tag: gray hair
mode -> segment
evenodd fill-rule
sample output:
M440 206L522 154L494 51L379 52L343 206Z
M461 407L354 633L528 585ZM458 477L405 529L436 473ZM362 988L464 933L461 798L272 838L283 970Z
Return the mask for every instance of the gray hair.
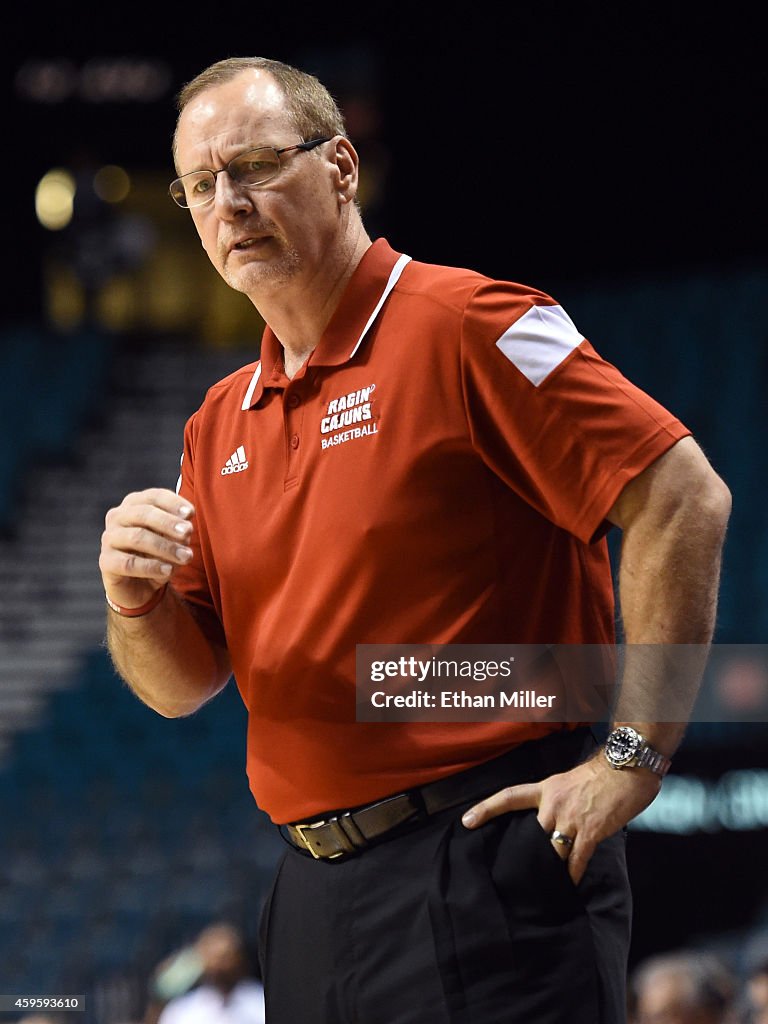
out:
M282 90L293 126L304 142L317 137L347 136L343 116L337 104L325 86L315 77L282 62L261 57L231 57L217 62L206 68L180 90L176 100L179 117L191 100L204 91L232 80L244 71L256 69L269 73ZM175 158L178 127L178 118L173 138L173 150Z

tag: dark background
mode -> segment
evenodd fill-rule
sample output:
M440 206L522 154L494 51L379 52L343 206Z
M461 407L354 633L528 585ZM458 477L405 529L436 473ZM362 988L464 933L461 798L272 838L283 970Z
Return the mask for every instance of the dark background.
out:
M270 5L256 13L247 5L182 9L103 8L94 18L72 7L53 8L34 27L29 16L6 34L4 72L11 115L5 131L7 247L5 294L11 313L21 317L35 311L39 248L47 242L28 198L44 171L84 146L127 168L172 168L168 148L174 120L172 94L206 64L224 56L260 53L314 69L340 93L351 82L374 94L381 116L379 133L393 160L386 199L378 218L394 245L418 258L473 267L493 275L533 282L546 289L554 281L678 268L736 266L764 260L765 101L766 61L756 18L735 5L705 9L672 4L544 4L378 4L339 9L326 5ZM13 78L28 59L66 58L81 68L89 59L132 55L165 60L171 68L172 86L156 103L88 103L72 98L48 106L20 98Z
M285 60L317 73L338 93L358 89L374 98L390 166L386 194L374 218L395 248L427 261L466 266L500 277L529 282L547 291L698 271L731 273L765 267L766 58L757 16L734 4L705 9L673 4L542 3L528 4L267 5L110 7L93 16L68 6L25 19L7 33L3 47L5 227L4 301L9 322L40 317L40 255L51 238L36 222L31 194L42 174L84 148L131 170L160 170L173 178L169 147L174 121L172 94L207 64L224 56L259 54ZM754 905L762 898L768 840L764 832L686 837L630 836L630 854L638 897L635 957L685 941L698 932L744 928L754 921ZM17 71L28 59L67 59L79 68L93 58L132 56L165 60L173 81L155 103L87 103L74 97L46 106L18 95ZM713 778L734 767L767 766L763 733L743 743L683 751L677 767ZM753 424L758 448L765 426Z

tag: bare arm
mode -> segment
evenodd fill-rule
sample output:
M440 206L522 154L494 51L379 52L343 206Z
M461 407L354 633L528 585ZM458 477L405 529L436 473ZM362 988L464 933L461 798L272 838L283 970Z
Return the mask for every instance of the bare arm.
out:
M128 495L120 505L107 513L99 563L106 593L112 601L125 608L136 608L146 603L159 588L170 582L164 597L152 611L137 618L127 618L108 610L107 640L110 652L118 671L141 700L165 717L175 717L192 713L223 688L232 670L226 649L211 643L203 633L190 610L172 589L173 568L190 560L193 551L187 546L192 535L194 511L189 503L167 489L153 489Z
M714 473L692 438L685 438L624 490L609 517L624 530L619 576L620 601L627 645L627 656L615 724L632 724L663 754L672 755L679 744L696 697L714 629L722 545L730 509L730 493ZM674 679L674 693L669 692L669 678ZM677 721L670 721L672 709L676 712Z
M684 438L626 487L608 516L624 533L619 579L621 607L627 643L645 645L637 658L629 652L615 724L632 724L659 751L670 756L680 742L699 684L706 653L714 628L721 550L730 509L730 494L692 438ZM476 805L467 826L472 828L506 811L537 807L539 820L545 831L559 830L576 839L570 853L559 846L555 849L569 860L569 870L575 882L581 878L597 843L627 823L655 798L661 780L648 769L614 770L600 755L573 769L533 784L509 787ZM675 667L675 706L686 713L676 722L667 721L669 650L660 645L698 645L698 657L689 657Z

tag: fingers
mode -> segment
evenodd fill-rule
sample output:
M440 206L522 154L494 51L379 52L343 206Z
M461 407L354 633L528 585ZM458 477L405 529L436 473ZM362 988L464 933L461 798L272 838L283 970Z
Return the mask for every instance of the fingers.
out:
M512 811L538 807L541 796L541 783L527 783L509 787L487 798L470 808L462 817L462 823L468 828L476 828L498 815Z
M557 828L549 831L550 842L560 858L564 860L568 860L574 846L575 829L567 830Z
M577 836L567 858L568 864L568 872L574 884L578 884L582 879L586 870L590 860L595 851L597 843L593 842L589 842L584 839Z
M580 882L599 843L622 827L650 803L658 790L658 783L654 778L648 779L640 772L615 772L602 757L597 755L565 772L552 775L539 782L508 787L480 802L466 812L462 820L466 828L477 828L499 814L536 807L538 821L556 852L566 863L574 885ZM572 845L562 841L558 842L553 835L556 830L573 840Z
M568 871L574 884L579 884L587 868L589 862L596 849L597 842L589 838L586 832L579 832L577 826L570 826L564 827L562 824L554 828L547 830L551 844L562 860L567 861ZM573 840L570 844L562 841L562 834ZM561 838L558 842L558 833Z
M175 567L186 564L194 554L189 544L194 527L190 519L194 512L192 505L168 489L151 489L146 491L129 494L118 507L109 510L106 516L99 563L106 588L118 587L125 591L127 581L148 581L158 584L167 582ZM138 596L140 588L132 587L132 593ZM148 591L144 584L143 593Z
M558 856L567 863L568 872L575 885L580 882L601 835L593 836L592 824L583 820L583 800L578 788L572 785L576 781L573 771L562 775L555 775L536 783L529 783L508 787L479 802L467 811L461 820L464 826L471 829L477 828L498 815L513 811L538 808L537 820Z
M556 810L550 802L542 801L537 819L542 829L547 835L554 850L563 861L567 861L569 874L575 885L581 880L596 846L595 842L589 841L587 827L578 825L564 808Z
M195 510L191 504L176 494L174 490L169 490L165 487L151 487L145 490L137 490L131 494L126 496L117 508L111 509L106 515L107 522L115 514L134 514L128 510L157 509L167 513L172 517L175 522L183 523L195 514Z
M545 785L537 816L538 823L546 834L553 849L562 860L567 862L568 872L574 884L580 883L599 841L608 833L596 833L595 828L601 821L584 815L584 796L579 796L575 802L563 799L561 785L574 775L570 772L563 775L549 777L549 789Z
M174 566L186 564L193 555L192 549L179 541L171 541L158 533L138 526L114 528L110 533L108 542L111 548L106 557L104 567L106 571L132 578L153 578L158 575L165 580L170 574Z

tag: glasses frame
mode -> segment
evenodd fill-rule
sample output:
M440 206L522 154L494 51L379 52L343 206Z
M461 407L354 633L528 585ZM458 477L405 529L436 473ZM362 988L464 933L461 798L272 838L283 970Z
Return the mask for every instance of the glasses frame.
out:
M279 148L267 146L260 146L245 150L237 155L224 167L217 169L202 168L180 176L172 181L169 187L169 192L174 203L182 209L194 209L211 203L215 197L215 185L219 174L225 171L229 174L239 187L250 189L258 188L272 180L278 176L282 167L281 155L288 152L295 151L308 152L326 142L330 141L330 136L311 140L290 146ZM231 173L230 168L236 161L249 154L266 150L274 153L277 158L277 165L273 173L262 181L251 185L239 182ZM204 172L213 175L214 185L210 195L200 202L189 205L182 204L174 193L173 188L186 178ZM184 191L182 183L180 191Z

